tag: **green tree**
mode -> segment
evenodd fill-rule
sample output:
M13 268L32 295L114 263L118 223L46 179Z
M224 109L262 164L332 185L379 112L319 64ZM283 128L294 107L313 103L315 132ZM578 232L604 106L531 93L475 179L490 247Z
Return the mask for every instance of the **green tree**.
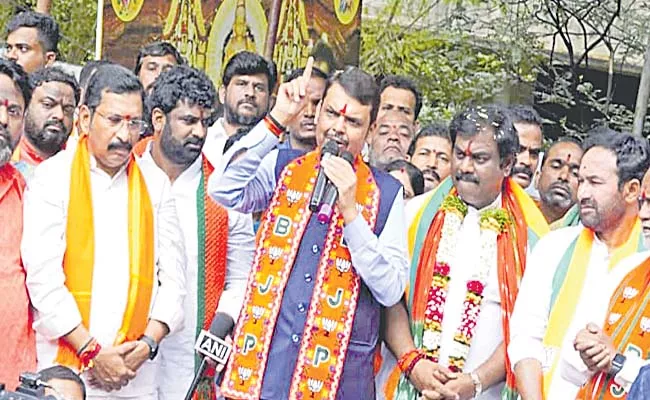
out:
M61 38L59 44L59 59L72 64L80 64L93 57L95 45L95 34L97 7L97 2L93 0L53 0L51 13L59 25ZM34 9L36 0L7 0L0 3L0 26L5 26L15 12L18 6L27 9Z

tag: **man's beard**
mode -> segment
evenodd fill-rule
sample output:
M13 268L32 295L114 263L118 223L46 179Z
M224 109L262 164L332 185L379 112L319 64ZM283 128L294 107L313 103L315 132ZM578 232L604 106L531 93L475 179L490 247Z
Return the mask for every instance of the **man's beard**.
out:
M37 149L46 155L51 156L57 153L62 149L68 138L70 133L67 130L63 122L54 120L47 121L42 127L38 127L28 112L25 117L24 126L24 134ZM53 126L59 128L59 133L49 132L48 128Z
M539 192L542 202L552 207L567 210L573 205L573 201L571 197L571 193L569 185L560 181L557 181L548 187L548 190ZM561 189L559 188L566 190L566 196L561 196L556 193L552 193L552 189Z
M187 145L191 144L198 145L201 149L205 141L205 140L194 136L190 136L182 142L173 137L170 124L166 123L161 136L161 150L169 160L178 165L189 166L198 158L202 151L195 151L186 147Z
M14 150L14 145L12 141L8 131L4 127L0 127L0 167L3 166L10 161Z
M266 113L266 110L262 111L258 106L251 103L245 100L240 100L233 109L227 100L225 106L225 111L224 115L228 123L232 125L241 126L253 126L257 124L263 118ZM250 104L256 108L258 112L257 114L248 116L238 113L237 109L240 105L245 103Z

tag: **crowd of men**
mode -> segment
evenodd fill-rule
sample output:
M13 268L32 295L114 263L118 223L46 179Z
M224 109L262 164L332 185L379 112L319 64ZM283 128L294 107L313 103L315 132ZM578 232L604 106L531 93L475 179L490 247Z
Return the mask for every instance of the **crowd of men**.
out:
M566 137L544 146L542 121L532 106L472 105L449 122L419 126L422 97L413 81L400 75L377 79L355 66L328 74L313 67L313 60L281 80L273 62L251 52L239 52L227 62L218 89L202 71L189 67L173 45L158 41L140 49L134 71L109 61L89 61L78 79L55 67L59 28L50 16L24 11L7 24L6 59L0 60L0 338L0 380L13 390L22 371L39 371L49 394L61 399L183 399L200 365L193 345L202 328L233 342L227 365L212 365L198 383L194 399L560 399L650 398L650 224L650 144L643 138L601 127L588 133L584 142ZM327 180L322 203L310 204L321 182Z

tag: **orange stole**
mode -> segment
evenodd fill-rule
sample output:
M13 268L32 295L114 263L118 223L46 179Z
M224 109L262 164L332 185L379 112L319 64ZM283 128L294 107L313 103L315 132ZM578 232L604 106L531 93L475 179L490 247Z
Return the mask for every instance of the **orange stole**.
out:
M144 178L135 160L131 158L127 166L128 184L128 232L123 232L129 235L129 261L130 265L128 299L121 326L113 345L137 339L142 335L148 323L149 312L154 276L154 251L153 247L154 227L152 206ZM80 139L72 162L66 236L67 246L63 262L63 267L66 278L65 284L75 299L85 327L89 327L94 263L94 232L90 174L90 162L86 135ZM64 339L60 338L56 363L78 369L82 367L75 351Z
M639 266L627 274L618 286L611 299L608 313L604 325L604 331L612 340L619 352L636 351L641 358L646 358L650 351L650 257ZM583 400L602 399L612 400L623 398L624 390L614 382L613 377L609 377L606 373L597 373L588 383L583 386L578 394L577 399Z
M233 352L226 369L222 390L224 397L236 399L259 399L271 341L278 316L284 291L304 233L311 216L308 206L310 195L320 166L318 152L314 151L288 164L282 172L269 208L263 218L258 239L258 244L242 312L238 322L233 342ZM350 253L342 241L343 219L337 206L327 231L325 243L318 266L314 288L295 370L291 381L289 398L335 399L346 356L361 284L360 279L352 267ZM356 196L361 214L372 229L375 225L379 209L379 190L369 169L358 156L354 165L358 179Z

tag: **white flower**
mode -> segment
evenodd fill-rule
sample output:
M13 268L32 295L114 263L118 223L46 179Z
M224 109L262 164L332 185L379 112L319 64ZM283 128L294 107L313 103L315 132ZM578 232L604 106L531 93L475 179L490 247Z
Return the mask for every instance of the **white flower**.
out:
M423 347L428 350L433 350L437 349L440 344L440 342L441 336L439 332L429 331L430 330L425 330L423 336L422 341L423 339Z

